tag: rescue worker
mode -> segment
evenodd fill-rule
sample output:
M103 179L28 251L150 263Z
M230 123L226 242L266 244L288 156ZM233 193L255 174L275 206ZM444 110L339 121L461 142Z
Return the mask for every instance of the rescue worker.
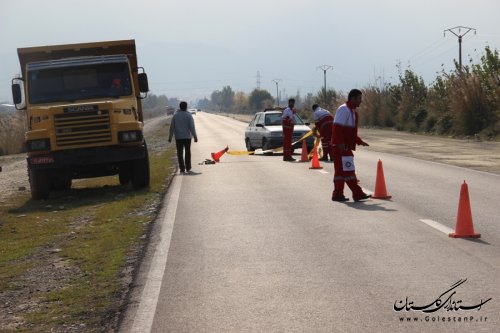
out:
M352 89L348 95L348 101L340 106L337 110L334 119L331 141L334 160L334 190L332 196L332 201L348 201L349 199L345 197L343 192L345 182L352 191L353 200L358 201L370 198L371 196L364 193L358 182L355 172L353 151L356 149L356 145L369 146L368 144L358 137L358 114L355 110L362 103L362 92L357 89Z
M330 160L333 161L333 157L330 146L333 124L333 117L329 111L320 107L317 103L312 106L313 112L313 116L315 124L316 130L320 133L323 153L322 161L328 161L328 157L330 156Z
M295 104L295 99L291 98L288 102L288 107L283 111L282 116L283 141L283 161L296 161L292 156L292 142L294 126L294 116L295 112L296 112L294 108Z

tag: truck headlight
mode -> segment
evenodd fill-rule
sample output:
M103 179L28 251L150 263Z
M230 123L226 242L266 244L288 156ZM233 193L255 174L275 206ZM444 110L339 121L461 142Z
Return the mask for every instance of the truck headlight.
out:
M143 138L142 133L141 131L126 131L122 132L119 132L119 136L120 142L124 143L133 142L142 141Z
M29 152L34 151L45 151L50 150L50 140L48 139L39 139L35 140L31 140L27 141L27 149Z

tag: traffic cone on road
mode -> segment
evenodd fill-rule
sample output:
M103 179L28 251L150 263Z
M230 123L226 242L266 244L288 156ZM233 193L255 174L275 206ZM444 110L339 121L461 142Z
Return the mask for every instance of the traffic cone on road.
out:
M308 169L323 169L320 165L318 157L317 149L315 147L313 153L312 163L311 167Z
M457 238L480 238L480 234L474 232L470 203L467 182L466 184L465 180L461 187L459 203L457 215L457 221L455 231L455 233L450 233L448 237Z
M227 147L222 150L216 153L211 153L211 155L213 159L215 162L219 162L220 157L223 155L224 155L224 153L228 151L228 146L225 146Z
M302 143L302 153L300 162L307 162L309 161L307 149L306 140L303 140Z
M375 187L375 191L372 197L372 198L379 199L389 199L393 196L388 195L386 188L382 162L383 161L379 160L377 166L377 175Z

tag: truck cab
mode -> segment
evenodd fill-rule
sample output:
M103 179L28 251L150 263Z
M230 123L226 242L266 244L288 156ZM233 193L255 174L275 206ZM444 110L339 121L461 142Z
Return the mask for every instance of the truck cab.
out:
M23 77L13 79L13 97L17 108L26 110L28 130L26 134L27 162L31 190L33 199L47 199L51 191L69 189L73 179L97 177L119 174L120 184L132 183L134 188L149 187L149 165L147 147L143 134L142 100L148 92L147 75L138 66L134 40L21 48L18 52Z

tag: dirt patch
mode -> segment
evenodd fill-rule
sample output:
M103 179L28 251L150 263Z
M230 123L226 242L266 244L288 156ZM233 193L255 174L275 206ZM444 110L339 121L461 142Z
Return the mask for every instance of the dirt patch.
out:
M51 332L74 332L107 331L117 326L118 314L109 312L109 316L100 327L91 327L85 324L85 318L78 322L65 320L65 314L51 314L47 302L47 297L68 287L78 278L87 279L79 267L61 255L61 249L67 243L78 237L79 231L93 222L93 210L100 208L101 204L89 207L85 215L77 216L67 225L68 231L61 234L49 243L44 245L18 263L22 268L23 273L10 282L7 288L0 292L0 331L39 331L39 327L30 322L30 316L48 311L47 321L60 323ZM0 173L0 205L4 205L21 191L29 191L29 185L26 167L26 154L19 154L0 157L0 165L3 169ZM164 134L159 138L155 133L168 130L166 117L147 120L144 130L145 134L148 138L148 148L151 153L164 152L169 146ZM123 304L137 264L140 260L140 253L146 241L145 234L140 242L132 250L124 268L120 273L120 289ZM152 221L158 208L158 200L130 214L144 215L145 223ZM49 216L41 218L39 222L42 225L51 221L50 214L57 218L57 212L66 208L48 203L41 206L43 212L50 212ZM78 197L66 197L70 202L77 201ZM25 213L19 213L19 221L23 219ZM121 194L117 194L115 199L119 200ZM79 179L73 182L78 187ZM58 300L51 300L52 304Z
M370 149L377 151L394 154L463 167L476 170L500 174L500 142L488 141L478 141L474 139L457 139L417 134L413 134L389 130L369 129L361 128L359 132L361 138L370 144Z
M2 310L0 313L0 327L4 330L35 329L34 325L25 322L26 315L37 312L46 305L40 301L49 293L63 288L70 283L75 276L81 275L80 271L75 265L71 265L69 261L59 257L59 244L55 243L43 247L30 258L31 262L37 263L27 270L22 276L12 283L8 291L0 293L0 302ZM80 330L82 328L78 326L74 326L64 325L60 332L68 332ZM51 318L54 320L59 318Z

